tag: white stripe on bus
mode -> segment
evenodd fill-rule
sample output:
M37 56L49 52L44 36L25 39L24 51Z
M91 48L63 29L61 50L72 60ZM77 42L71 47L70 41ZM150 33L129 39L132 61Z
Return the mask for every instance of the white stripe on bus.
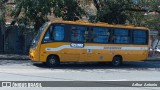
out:
M69 45L65 45L55 48L47 48L44 50L49 51L60 51L64 49L85 49L89 50L87 49L96 50L148 50L148 47L123 47L117 46L113 47L107 46L85 46L82 48L76 48L72 47Z

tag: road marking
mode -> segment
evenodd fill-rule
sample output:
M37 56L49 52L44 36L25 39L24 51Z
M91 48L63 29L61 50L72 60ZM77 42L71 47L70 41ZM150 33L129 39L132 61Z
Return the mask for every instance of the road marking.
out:
M100 81L127 81L127 79L116 79L114 80L97 80Z

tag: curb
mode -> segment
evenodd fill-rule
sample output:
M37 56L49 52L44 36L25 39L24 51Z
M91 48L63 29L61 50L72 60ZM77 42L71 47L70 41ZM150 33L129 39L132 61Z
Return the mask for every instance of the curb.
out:
M0 60L30 60L30 59L28 55L24 55L14 54L0 54Z
M0 60L31 60L28 58L24 58L26 59L22 58L24 59L20 58L0 58Z
M150 57L145 61L160 61L160 57Z

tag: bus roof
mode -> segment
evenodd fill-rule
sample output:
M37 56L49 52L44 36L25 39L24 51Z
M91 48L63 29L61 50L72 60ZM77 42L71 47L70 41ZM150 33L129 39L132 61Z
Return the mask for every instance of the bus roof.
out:
M132 25L125 25L113 24L103 23L105 22L92 23L80 20L76 21L68 21L58 20L56 21L51 22L54 23L58 23L71 24L80 25L93 26L98 26L105 27L109 27L114 28L112 27L117 28L123 28L132 29L136 29L149 30L148 28L144 27L139 27Z

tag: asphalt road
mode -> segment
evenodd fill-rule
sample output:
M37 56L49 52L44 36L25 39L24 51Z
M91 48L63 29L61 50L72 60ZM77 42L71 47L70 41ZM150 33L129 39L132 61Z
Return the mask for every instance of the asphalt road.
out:
M109 64L86 63L66 63L62 64L58 67L53 68L49 68L43 64L30 61L31 60L1 60L0 63L0 81L160 81L160 63L159 61L155 61L135 62L127 62L122 65L124 66L116 67L112 66ZM111 90L109 89L115 90L119 89L120 90L129 90L127 89L134 90L159 90L159 88L151 87L153 88L145 88L147 87L140 88L109 88L86 88L83 87L79 88L56 88L59 90L76 90L102 90ZM4 90L8 90L8 88L0 88L0 89ZM13 89L19 90L17 88L13 88L10 90L15 90ZM46 90L46 88L41 88L42 90ZM47 88L48 90L52 90L52 88ZM31 89L25 88L26 90L30 90ZM37 90L36 88L33 89Z

